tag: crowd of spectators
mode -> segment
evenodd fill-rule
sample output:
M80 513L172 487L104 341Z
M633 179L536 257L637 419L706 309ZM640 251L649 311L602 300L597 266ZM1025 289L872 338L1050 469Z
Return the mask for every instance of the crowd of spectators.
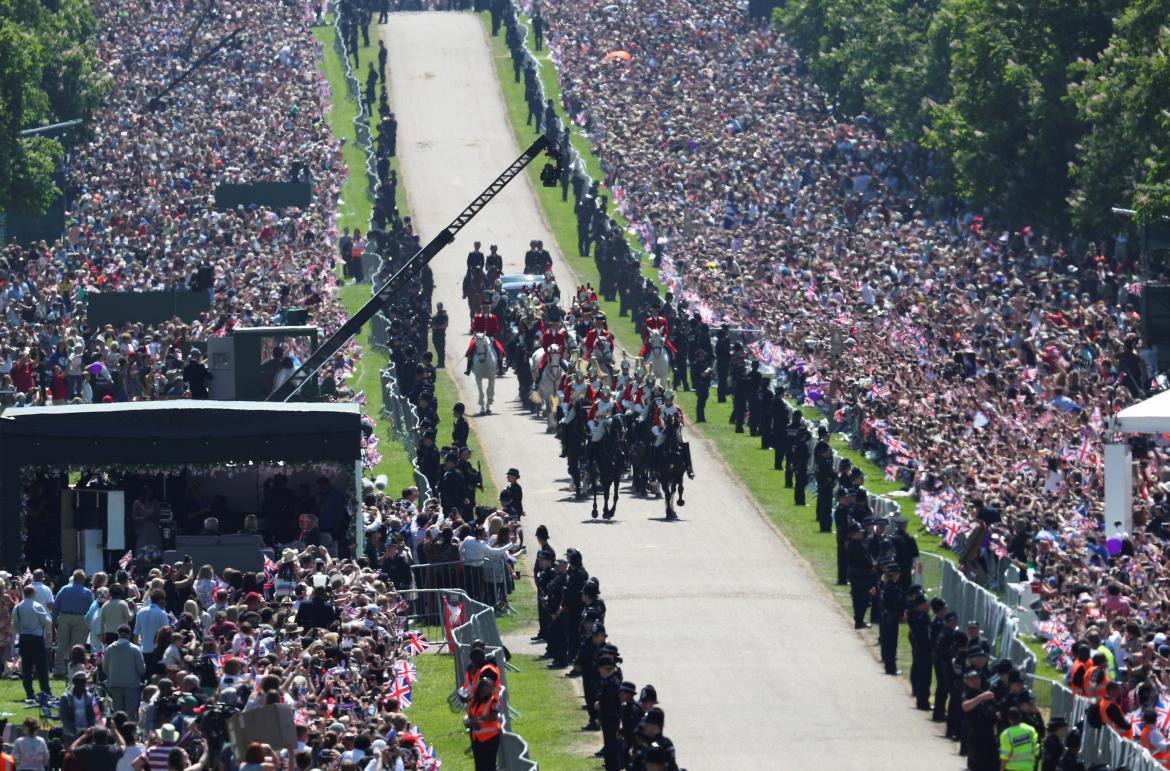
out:
M333 295L333 218L345 168L336 142L322 118L331 97L316 64L322 55L310 32L311 12L303 5L284 3L275 10L257 2L212 9L201 25L196 24L202 9L180 4L128 6L99 0L92 5L98 21L97 54L112 80L110 95L91 126L92 136L71 151L65 171L66 230L58 241L6 247L1 258L0 394L14 404L121 401L158 398L207 397L208 380L200 348L209 337L227 335L234 327L282 324L292 309L307 310L309 320L328 332L338 325L339 308ZM97 326L86 323L86 299L100 292L140 292L159 290L207 292L212 309L194 320ZM216 208L213 196L217 184L278 182L311 179L316 195L308 207L278 210L258 205ZM151 99L233 29L239 29L232 43L193 71L157 105Z
M21 675L29 704L62 721L45 736L37 736L40 723L31 717L15 747L18 769L69 768L69 755L84 768L146 767L152 769L283 767L305 769L437 769L435 753L405 714L418 673L409 659L427 648L426 640L407 625L408 597L399 594L394 581L367 560L335 560L320 546L302 550L284 549L277 565L259 574L227 570L221 578L205 565L195 578L188 563L87 575L79 570L56 592L39 571L18 578L5 573L0 591L0 621L10 653L13 639L19 640ZM234 714L276 704L287 704L297 728L295 748L229 742L228 721ZM51 694L50 668L69 683L64 693Z

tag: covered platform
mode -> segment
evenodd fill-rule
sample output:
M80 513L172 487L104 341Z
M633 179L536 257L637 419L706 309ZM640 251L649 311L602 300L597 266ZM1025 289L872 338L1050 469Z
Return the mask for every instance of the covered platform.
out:
M1136 434L1157 435L1170 434L1170 391L1164 391L1118 412L1106 425L1107 441L1105 445L1105 526L1106 533L1131 532L1133 527L1132 499L1133 489L1132 451L1130 446L1124 439L1124 435Z
M140 466L145 470L172 467L242 464L268 465L326 463L345 470L351 485L360 483L362 428L360 410L357 404L240 402L185 400L9 409L0 418L0 501L4 512L0 530L0 558L9 571L24 563L23 536L27 489L30 477L60 475L71 469L119 468L125 472Z

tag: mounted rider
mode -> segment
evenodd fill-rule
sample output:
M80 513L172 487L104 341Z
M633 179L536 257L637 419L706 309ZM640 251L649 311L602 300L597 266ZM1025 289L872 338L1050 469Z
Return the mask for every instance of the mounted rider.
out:
M544 280L537 287L537 293L541 300L547 305L555 304L559 301L561 294L560 289L556 282L555 274L550 270L545 272Z
M669 339L669 326L668 321L661 313L660 306L655 306L646 317L642 326L642 333L644 344L641 349L639 355L645 357L649 352L649 345L650 333L656 329L660 334L664 345L670 353L675 354L677 350Z
M618 396L619 401L623 398L632 379L630 371L630 363L623 352L623 357L620 366L620 371L613 377L612 390Z
M568 339L560 321L554 320L547 322L541 322L544 330L540 338L540 345L545 352L538 368L536 377L538 381L543 375L544 369L550 359L549 353L555 345L563 355L567 355L568 347Z
M590 433L590 456L593 457L594 445L600 443L605 434L604 420L620 412L622 408L613 401L611 389L607 386L602 386L598 396L587 413L587 423Z
M465 354L467 361L464 375L470 375L473 355L475 348L474 334L483 332L493 344L497 352L497 363L500 377L502 376L505 360L505 351L498 339L500 328L499 321L495 314L491 312L491 306L489 300L485 298L482 304L481 311L472 318L471 327L472 338Z
M663 403L657 407L653 415L651 431L654 438L654 447L659 448L664 445L666 437L666 421L673 417L677 418L679 427L679 438L686 465L687 474L690 478L694 477L689 446L688 442L682 440L682 427L685 423L685 414L681 407L674 402L675 391L667 389L663 395Z
M593 318L593 326L586 335L584 341L584 355L587 360L592 358L592 354L600 342L604 340L608 342L611 351L614 343L614 335L608 330L605 316L600 313Z

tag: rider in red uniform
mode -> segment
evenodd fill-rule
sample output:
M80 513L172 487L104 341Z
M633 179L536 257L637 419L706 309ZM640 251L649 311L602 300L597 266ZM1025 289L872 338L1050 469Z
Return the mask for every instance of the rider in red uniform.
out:
M612 349L614 341L614 336L606 327L606 320L604 316L600 314L594 317L594 326L587 334L584 341L584 355L587 360L591 358L594 349L601 339L607 339Z
M470 375L472 357L475 345L474 334L482 332L493 342L498 354L499 375L502 375L505 361L505 352L503 347L497 339L500 329L499 322L495 314L490 311L490 302L484 301L480 312L473 317L471 325L471 331L472 337L465 355L467 362L465 374Z
M669 328L667 320L656 310L650 313L643 322L642 333L644 342L639 355L645 357L649 349L649 335L652 330L658 330L662 336L666 348L672 353L677 353L677 349L672 344L669 339Z

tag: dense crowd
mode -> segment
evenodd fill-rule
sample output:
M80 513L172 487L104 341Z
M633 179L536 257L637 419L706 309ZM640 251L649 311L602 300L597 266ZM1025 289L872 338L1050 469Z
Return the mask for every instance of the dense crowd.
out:
M366 561L333 560L324 548L310 547L303 550L284 549L274 570L256 573L226 571L220 577L207 565L196 573L189 561L139 571L132 568L87 576L79 570L55 592L40 570L20 578L5 574L0 599L0 625L9 653L13 642L19 643L21 677L29 703L61 722L43 735L35 717L25 720L7 767L32 771L73 767L105 769L126 768L161 770L258 768L437 769L433 750L405 714L418 673L410 658L426 650L427 641L407 625L408 600L384 571ZM283 747L229 736L229 722L237 713L284 704L296 731L295 741ZM68 681L64 693L52 694L49 670Z
M112 91L92 127L93 138L71 151L65 176L66 231L57 242L7 247L0 263L0 305L6 322L0 329L0 390L9 404L121 401L144 398L207 398L209 378L200 347L209 337L227 335L234 327L282 324L296 308L327 332L336 327L339 309L333 297L333 216L345 168L323 116L330 97L315 65L321 54L310 32L311 14L304 5L284 4L276 12L256 2L212 11L190 41L199 10L180 4L128 7L116 3L96 2L98 57L112 78ZM86 299L100 292L201 291L210 294L212 309L195 320L91 326L85 318ZM212 194L219 183L284 182L311 179L316 195L309 207L278 210L254 205L217 209ZM226 47L192 72L156 105L152 99L234 29L239 30ZM291 364L298 356L292 349L280 352Z

